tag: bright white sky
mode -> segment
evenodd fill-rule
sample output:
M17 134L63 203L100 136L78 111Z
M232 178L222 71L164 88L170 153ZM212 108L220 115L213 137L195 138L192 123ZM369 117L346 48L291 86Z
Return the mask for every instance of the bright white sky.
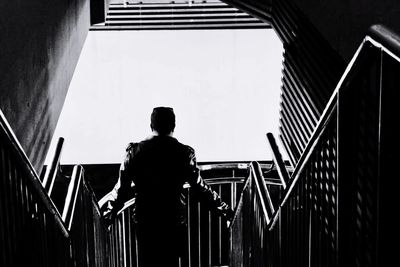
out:
M52 156L58 136L63 136L65 140L61 163L68 164L120 163L127 142L139 141L150 135L150 114L154 106L170 106L174 108L177 120L175 135L181 142L191 145L196 150L198 161L265 160L272 158L265 136L266 132L273 132L277 138L278 131L280 84L283 46L272 30L256 30L138 31L89 32L71 83L49 152Z

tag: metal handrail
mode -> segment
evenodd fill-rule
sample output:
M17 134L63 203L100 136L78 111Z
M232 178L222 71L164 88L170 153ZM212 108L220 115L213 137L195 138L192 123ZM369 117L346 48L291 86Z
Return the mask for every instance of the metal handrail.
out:
M351 60L344 73L339 81L328 102L307 144L301 156L296 165L292 175L290 178L290 183L285 192L284 197L280 205L281 207L285 204L289 197L309 159L316 146L334 113L334 111L337 106L337 100L339 91L342 89L349 79L351 75L350 74L355 66L357 58L358 58L363 48L367 45L371 45L384 50L400 61L400 38L387 28L381 25L375 25L370 28L369 34L364 39ZM277 217L280 209L277 209L274 215L274 222Z
M62 216L62 218L66 225L69 231L71 230L74 214L77 198L80 188L82 184L83 168L79 165L74 166L74 167L73 171L69 185L64 206Z
M368 34L365 39L365 41L369 41L370 42L375 46L380 48L384 50L399 61L400 61L400 36L387 28L385 26L381 25L377 24L379 25L373 25L369 30Z
M134 198L131 199L125 202L123 206L117 213L117 215L118 215L124 211L125 210L133 206L134 204L135 206L136 199Z
M229 184L235 182L245 182L247 178L243 177L222 177L224 178L219 178L205 179L206 183L210 185L214 185ZM275 181L270 181L270 179L266 178L264 178L262 174L260 170L254 170L254 174L255 172L260 178L260 182L263 178L264 179L264 183L259 183L261 188L259 189L260 191L260 195L269 195L269 193L264 193L264 190L268 190L261 185L270 185L281 186L281 184ZM134 205L135 203L135 197L133 197L125 202L121 209L117 212L118 215L128 208ZM102 208L104 204L106 204L108 200L113 200L114 198L111 192L107 194L98 202L100 209ZM274 210L272 201L268 201L268 204L271 210ZM190 186L191 185L185 184L184 188L190 188ZM270 196L269 199L271 199ZM268 212L265 213L268 214Z
M46 170L46 172L42 182L43 186L47 192L48 195L51 196L52 191L59 167L62 150L64 141L64 137L60 137L58 141L54 155L52 159L51 163Z
M83 167L75 164L69 185L64 207L62 217L67 227L71 237L71 250L76 266L108 266L109 260L108 252L109 250L109 236L103 221L101 212L97 200L89 183L85 180Z
M383 68L392 67L389 57L394 61L400 62L400 37L382 26L372 26L369 33L364 39L337 85L292 174L278 206L270 221L265 211L267 205L254 197L254 186L249 178L246 184L236 211L232 227L236 243L233 251L238 255L234 260L238 260L238 266L292 266L297 260L300 265L321 265L329 261L335 266L339 261L341 267L353 263L348 261L347 247L358 234L358 243L368 240L375 242L379 230L374 223L379 219L379 209L374 201L374 194L380 195L379 180L377 192L373 182L363 179L343 164L351 156L342 159L346 153L342 147L353 141L354 136L347 138L343 135L347 129L342 127L353 122L351 115L345 123L338 119L346 115L346 107L350 108L350 112L358 112L348 106L353 97L358 97L354 92L347 91L358 86L370 94L366 96L361 94L358 104L367 110L370 98L377 102L375 108L382 112L382 83L391 84L385 92L388 99L388 91L396 89L392 81L382 81ZM376 253L377 243L366 249L358 247L350 253L353 255L362 251ZM360 196L367 183L375 192ZM362 76L361 82L376 82L374 89L359 83ZM257 258L256 254L260 256L261 265L254 265L253 259ZM366 225L358 226L361 218L368 218ZM353 157L362 157L359 150L351 152ZM374 262L374 255L362 259L368 262ZM244 264L240 261L247 254L251 255ZM354 231L354 224L358 227L363 228L362 232ZM381 117L376 117L376 123L381 127ZM362 164L364 159L355 159L356 164ZM370 204L359 204L367 198ZM369 144L367 145L380 147L380 143ZM362 131L357 124L354 131ZM353 236L346 236L353 231L357 233ZM379 160L374 168L380 169ZM377 202L381 201L380 196L375 196ZM371 153L375 153L375 148L369 148ZM367 174L377 180L375 174ZM351 188L352 184L357 184L358 188ZM393 78L394 72L386 75ZM368 209L368 215L361 214ZM374 142L379 142L373 134ZM363 78L370 73L372 77ZM376 100L376 93L381 98ZM361 120L369 120L364 116ZM385 62L390 65L382 66ZM350 204L347 200L355 201ZM372 64L364 66L366 62ZM377 210L374 214L374 206Z
M290 178L285 165L284 161L283 161L281 153L280 153L274 137L272 133L267 133L267 137L273 155L273 159L282 185L284 189L285 189Z
M198 162L198 167L200 171L216 170L229 169L239 169L243 170L248 169L249 165L250 165L251 161L240 161L236 162ZM273 165L273 163L265 162L259 162L262 169L270 169Z
M43 187L38 175L32 165L30 161L24 151L2 111L0 109L0 127L5 134L12 148L14 153L18 160L21 166L24 170L27 175L27 177L32 184L38 195L41 199L46 208L47 208L54 218L57 225L60 229L65 237L69 238L69 234L64 224L60 214L52 201Z
M251 166L251 170L252 174L251 176L254 181L256 185L257 191L260 198L264 213L267 219L267 221L270 221L275 210L272 201L271 197L264 181L263 175L261 171L260 165L256 162L252 162Z
M233 266L264 266L263 254L262 249L264 245L263 241L266 237L267 227L271 220L275 209L268 188L264 182L263 175L260 166L257 162L252 162L249 167L249 175L243 188L239 201L235 210L234 218L230 227L231 252L230 257L230 264Z
M110 192L108 193L101 198L98 203L98 204L100 208L101 209L106 202L115 198L112 197L112 192Z
M198 162L198 167L200 171L207 171L229 169L247 170L252 162ZM242 177L237 177L225 176L227 177L209 178L204 179L207 183L211 185L216 184L221 184L235 182L242 182L248 178L244 176ZM105 195L99 200L98 204L100 208L108 201L114 199L112 191ZM264 177L264 181L266 185L273 185L280 186L282 182L278 179ZM263 163L257 162L262 170L269 170L273 167L275 167L274 163ZM292 167L288 166L285 166L287 173L292 172ZM191 187L186 183L184 187ZM129 202L130 200L126 201Z
M269 223L272 217L275 212L275 208L274 206L263 176L259 162L254 161L249 165L250 173L246 181L243 190L244 192L248 186L250 186L252 180L256 184L257 193L260 198L263 211L265 218ZM235 214L232 223L233 224L240 211L240 205L238 205L235 210ZM243 202L243 193L240 198L239 203Z

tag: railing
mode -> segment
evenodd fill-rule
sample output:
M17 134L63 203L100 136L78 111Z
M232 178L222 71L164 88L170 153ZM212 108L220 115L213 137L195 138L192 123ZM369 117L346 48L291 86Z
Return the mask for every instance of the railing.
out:
M339 82L298 162L286 188L283 196L271 220L268 213L254 212L256 206L259 211L261 200L268 204L267 199L260 194L250 203L251 184L246 186L232 228L234 242L233 255L241 255L231 261L233 266L384 266L384 262L395 254L389 254L387 239L395 239L389 234L396 229L387 227L388 210L383 208L390 204L389 197L394 190L387 181L391 176L390 171L399 160L398 151L399 138L394 134L396 117L399 112L398 106L400 77L400 38L381 26L374 26L359 48ZM248 254L252 256L240 262L240 257ZM247 237L243 241L240 236ZM255 246L258 250L252 250Z
M359 67L357 71L348 71L352 78L347 80L346 90L338 90L338 189L338 201L339 205L338 216L338 246L339 250L338 261L341 266L384 266L398 257L392 246L398 235L398 227L392 224L392 215L396 212L398 200L396 199L398 187L392 183L399 161L399 139L397 123L398 121L400 93L398 89L400 82L400 36L381 26L374 26L364 41L364 45L359 54L365 57L365 62L354 63Z
M277 170L279 178L281 182L283 189L285 189L286 188L290 178L286 168L286 165L284 161L277 145L274 137L272 133L267 133L267 137L273 156L273 160Z
M109 260L108 233L102 220L102 215L96 199L92 190L86 182L84 178L84 171L82 166L76 165L73 170L66 198L62 216L64 222L67 227L70 234L72 246L72 254L75 266L86 266L90 267L94 266L98 267L105 266L109 266L108 258Z
M231 229L232 249L230 262L232 266L265 266L265 260L262 251L264 247L263 241L267 232L267 227L270 222L275 209L263 176L260 166L257 162L252 162L249 167L250 171L241 195L240 200L236 209L235 215Z
M189 249L187 257L181 260L181 266L201 267L204 266L229 266L232 243L230 241L230 235L229 230L221 218L209 210L196 200L194 195L190 193L190 186L185 186L188 197L188 233L187 240ZM234 162L232 163L199 163L200 172L202 176L206 181L221 197L226 202L234 208L239 200L249 168L249 163L245 162ZM111 266L137 266L137 246L135 234L135 226L132 219L134 211L134 199L130 199L119 212L116 220L112 225L110 229L111 236L110 243L111 252L110 253ZM276 179L276 172L271 176L265 178L264 182L268 187L275 188L281 187L279 179ZM273 164L269 163L264 163L259 166L265 172L272 170ZM107 195L99 201L100 206L106 205L108 197Z
M42 184L46 191L48 195L52 200L54 204L58 210L61 215L64 209L69 183L71 179L71 175L66 175L63 170L60 164L61 156L62 151L64 143L64 138L59 136L58 142L51 161L49 165L43 167L44 174L42 178Z
M85 181L83 175L83 169L79 166L75 166L62 217L48 195L54 182L59 158L56 159L52 169L56 171L49 175L44 187L17 140L2 113L0 111L0 165L1 169L0 184L0 266L82 266L95 267L108 266L108 251L107 232L103 225L99 208L93 193Z
M64 138L60 137L58 141L54 155L50 164L46 170L44 177L42 182L43 186L47 192L48 195L51 196L54 185L60 165L60 161L62 149L63 148Z
M124 206L118 213L118 215L115 221L110 227L110 246L110 252L109 267L138 267L138 254L136 234L135 229L135 225L133 221L133 216L135 208L135 199L130 199L132 200L126 202Z
M0 112L0 251L0 266L71 266L69 233L64 225L60 215L45 191L35 171L20 145L1 111Z
M191 194L190 187L188 189L189 200L188 211L188 236L189 254L188 256L191 267L212 266L229 266L229 261L230 249L229 230L222 219L211 211L200 202L196 200L195 195ZM212 188L216 192L221 196L222 200L232 207L236 206L247 172L248 163L239 163L212 163L211 164L201 163L199 165L201 175Z
M186 258L181 259L181 266L221 266L228 265L230 248L229 235L228 229L223 223L222 219L202 206L190 192L190 186L185 186L188 199L188 234L187 238L188 246L188 254ZM111 254L111 266L137 266L137 247L135 231L135 226L132 218L134 211L134 199L130 199L118 213L117 219L111 226L110 230L111 236L110 242ZM247 169L247 163L223 163L219 164L214 163L210 164L202 164L199 166L202 176L221 197L226 202L231 206L235 206ZM98 202L100 206L106 205L109 198L107 195ZM210 177L215 177L212 179L207 179Z

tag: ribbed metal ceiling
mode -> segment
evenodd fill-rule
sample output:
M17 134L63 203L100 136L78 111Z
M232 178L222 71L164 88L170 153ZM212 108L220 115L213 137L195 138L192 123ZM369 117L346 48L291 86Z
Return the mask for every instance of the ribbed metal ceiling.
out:
M106 22L93 25L90 30L156 30L179 29L241 29L270 28L270 25L255 18L231 6L221 2L213 0L212 2L207 1L197 2L188 1L188 2L146 2L135 2L131 3L127 2L121 3L111 2L106 17Z

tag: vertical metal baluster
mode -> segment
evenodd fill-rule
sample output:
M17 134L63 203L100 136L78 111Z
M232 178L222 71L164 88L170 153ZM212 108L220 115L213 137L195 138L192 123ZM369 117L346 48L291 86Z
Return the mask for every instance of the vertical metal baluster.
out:
M3 222L5 217L1 216L0 219L0 251L4 252L0 255L0 264L2 264L2 266L7 266L6 263L6 254L4 244L6 243L5 236L5 232L6 230ZM5 179L5 175L4 170L2 167L0 174L0 214L5 214L5 212L3 207L4 199L3 201L4 195L2 190L5 188L2 186L3 182L2 180ZM4 143L0 142L0 162L1 166L4 166L4 161L5 155L4 151L3 144ZM1 135L0 138L2 137Z
M221 217L218 217L218 264L221 265L222 265L222 221ZM221 191L222 193L221 186L221 185L218 185L218 193L221 197Z
M201 205L198 201L197 205L198 221L198 226L197 230L198 234L198 266L201 267L201 244L202 246L201 237Z
M126 215L125 211L123 211L122 218L122 230L121 228L122 236L122 250L123 256L122 254L123 260L123 266L126 267L127 265L127 255L129 252L127 251L126 240L126 224L127 226L126 219Z
M211 244L212 246L211 237L212 239L211 232L211 227L212 229L211 220L211 213L212 212L208 211L208 222L209 226L208 237L208 266L211 266L212 264L212 251Z
M187 191L187 212L188 220L187 218L188 232L188 260L187 258L189 267L191 267L192 263L191 256L191 219L191 198L190 187Z

